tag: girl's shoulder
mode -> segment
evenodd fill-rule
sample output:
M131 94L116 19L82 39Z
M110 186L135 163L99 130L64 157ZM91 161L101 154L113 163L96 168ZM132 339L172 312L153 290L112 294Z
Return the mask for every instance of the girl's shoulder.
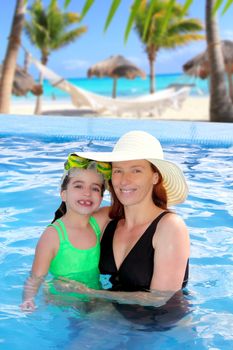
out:
M48 225L50 226L47 226L40 237L39 242L39 243L46 244L53 244L57 242L55 241L59 241L58 236L58 235L57 231L55 227Z

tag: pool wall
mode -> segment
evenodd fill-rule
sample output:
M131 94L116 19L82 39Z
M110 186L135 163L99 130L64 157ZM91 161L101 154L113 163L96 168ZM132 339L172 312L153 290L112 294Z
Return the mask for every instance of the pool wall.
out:
M0 115L0 136L15 135L34 137L39 138L54 137L74 139L82 137L86 139L97 139L106 140L119 138L124 133L131 130L143 130L151 133L155 136L162 142L182 142L190 144L194 143L203 144L207 144L210 146L233 146L233 124L227 123L194 122L190 121L160 121L152 119L133 119L111 118L95 118L50 116L26 116Z

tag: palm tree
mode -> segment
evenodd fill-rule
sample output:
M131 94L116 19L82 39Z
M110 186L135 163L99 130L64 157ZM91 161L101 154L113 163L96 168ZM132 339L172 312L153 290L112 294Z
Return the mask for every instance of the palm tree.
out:
M0 81L0 113L9 113L11 96L15 71L16 67L18 51L20 44L21 33L22 33L24 22L24 18L26 9L25 0L17 0L15 10L14 17L12 23L11 31L9 36L9 40L5 57L2 68L2 73Z
M149 62L150 72L150 92L154 94L155 88L155 76L154 65L158 52L161 48L170 49L183 45L195 40L202 40L205 36L195 33L203 29L201 22L199 20L195 19L184 18L183 11L184 11L183 6L177 3L174 4L172 10L172 15L169 20L165 29L164 28L164 19L166 16L169 0L157 0L154 5L152 11L152 15L150 19L146 33L144 31L146 21L148 17L148 12L151 10L149 2L142 3L141 7L136 16L135 21L135 28L145 48Z
M213 9L215 5L215 0L206 0L206 32L208 52L209 59L210 65L210 121L217 122L233 122L233 105L230 97L227 91L225 76L225 72L224 61L222 52L220 39L218 31L218 27L216 14L213 14Z
M41 62L44 66L47 64L49 57L52 51L57 50L73 42L88 30L85 26L75 27L74 29L68 30L68 28L72 25L80 22L80 17L77 13L65 12L60 10L57 3L57 0L51 0L47 8L44 8L41 0L36 0L28 11L31 18L31 20L25 22L25 31L31 41L41 52ZM42 96L38 96L35 109L35 114L40 114L41 112ZM41 72L39 78L39 83L43 85L43 75Z

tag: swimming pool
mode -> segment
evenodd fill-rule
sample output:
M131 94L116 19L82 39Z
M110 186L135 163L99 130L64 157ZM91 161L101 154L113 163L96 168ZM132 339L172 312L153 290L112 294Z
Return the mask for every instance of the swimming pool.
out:
M232 203L233 177L232 171L233 151L233 125L226 124L179 122L167 122L144 120L92 119L68 117L27 117L1 116L0 145L0 272L1 276L0 293L0 348L5 350L40 349L141 349L233 349L233 207ZM169 327L154 327L154 319L139 310L128 309L121 312L109 303L103 303L89 312L73 306L68 307L45 303L41 290L38 299L38 309L34 314L26 315L19 310L23 283L30 269L37 240L44 228L50 221L59 203L58 188L64 160L69 152L79 149L110 150L118 137L125 132L134 129L141 129L150 132L159 138L165 150L166 158L177 162L185 172L190 188L190 193L187 201L177 207L177 211L185 220L189 228L191 239L190 279L184 305L188 312ZM106 194L105 203L110 199Z

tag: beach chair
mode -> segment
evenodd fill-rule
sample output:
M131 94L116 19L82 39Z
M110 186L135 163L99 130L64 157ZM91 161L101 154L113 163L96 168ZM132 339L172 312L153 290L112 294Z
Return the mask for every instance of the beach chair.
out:
M50 81L53 86L63 90L69 94L73 103L77 108L84 109L89 109L93 112L101 114L106 114L116 116L136 115L137 117L150 116L159 116L168 108L179 109L184 101L190 93L190 87L186 86L179 88L172 87L150 94L137 97L123 98L113 98L93 93L78 87L58 75L50 69L42 64L37 60L31 57L30 60L44 76Z

